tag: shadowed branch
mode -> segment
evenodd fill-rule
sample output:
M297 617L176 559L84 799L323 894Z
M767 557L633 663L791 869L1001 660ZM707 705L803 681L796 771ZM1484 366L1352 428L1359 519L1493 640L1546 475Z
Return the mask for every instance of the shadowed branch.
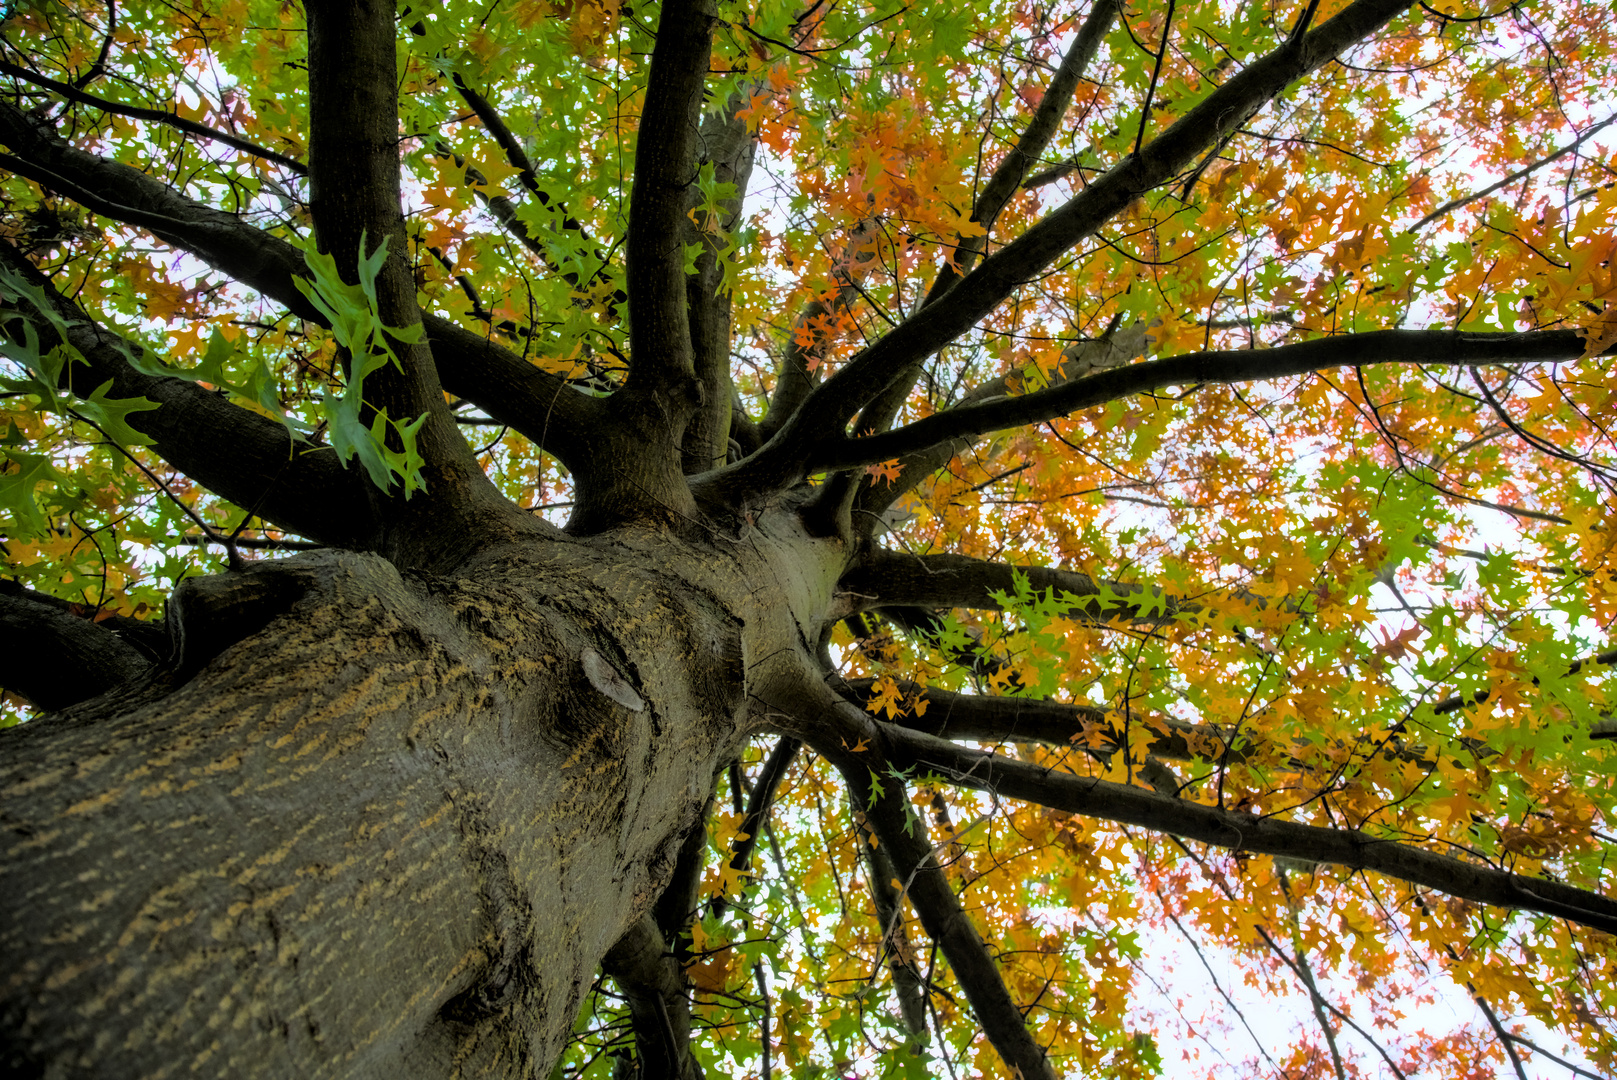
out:
M158 409L131 413L127 423L153 440L152 450L199 484L285 530L334 546L367 551L377 543L378 527L361 472L345 470L331 449L297 445L281 424L236 405L186 378L152 376L136 369L129 357L143 355L141 347L96 324L83 310L62 295L13 247L0 243L0 262L41 292L57 320L48 318L24 297L9 299L0 310L8 336L19 337L23 319L34 329L42 353L58 341L55 320L65 322L67 342L85 358L85 364L69 363L63 369L65 388L83 398L110 380L110 398L144 398L159 404Z
M27 699L37 708L48 711L59 710L133 682L152 670L153 657L114 629L115 624L96 622L73 613L67 602L28 590L9 582L0 582L0 686Z
M891 550L875 550L865 557L839 581L838 592L850 612L895 606L1003 610L1003 606L993 593L1016 594L1019 575L1037 595L1053 590L1061 601L1073 598L1066 617L1102 622L1115 620L1150 623L1171 620L1179 609L1176 601L1159 590L1140 585L1099 582L1082 573L1036 565L1020 566L949 553L917 555Z

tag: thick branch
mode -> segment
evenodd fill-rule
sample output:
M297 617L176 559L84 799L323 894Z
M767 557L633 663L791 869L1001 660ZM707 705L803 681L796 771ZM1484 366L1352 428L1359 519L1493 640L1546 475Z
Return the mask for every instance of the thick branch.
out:
M1450 366L1568 361L1584 355L1585 343L1575 330L1551 330L1516 333L1493 333L1440 330L1385 330L1328 337L1267 349L1192 353L1101 371L1079 380L1029 394L960 406L884 433L857 439L826 440L811 457L811 471L844 469L912 454L989 432L1040 422L1130 396L1176 386L1241 383L1281 378L1334 367L1400 363Z
M669 944L676 959L682 964L690 959L690 930L692 918L698 906L706 857L708 822L712 807L711 797L687 832L675 860L675 866L668 885L652 908L653 920L664 942Z
M27 590L11 582L0 582L0 685L26 699L41 710L60 710L132 682L151 670L153 659L110 627L73 614L65 602Z
M1119 163L1077 195L987 259L949 291L950 303L924 306L816 389L770 443L744 462L710 474L706 484L731 500L790 486L806 475L817 446L843 432L853 416L906 370L974 326L1014 290L1125 209L1135 198L1167 182L1289 85L1389 22L1408 6L1407 0L1356 0L1324 25L1260 58L1212 92L1142 150Z
M637 138L626 247L631 337L631 371L627 387L634 394L678 392L687 386L694 374L687 306L684 248L688 185L693 182L699 119L711 49L711 30L716 18L706 0L671 0L663 6Z
M867 555L838 582L839 597L853 611L911 605L932 608L1004 609L994 592L1015 595L1020 575L1037 595L1053 589L1059 599L1074 598L1068 617L1098 621L1121 620L1148 622L1171 620L1179 605L1159 590L1139 585L1096 581L1083 573L1035 565L1022 567L955 554L913 555L903 551L877 550Z
M629 1002L639 1065L638 1075L646 1080L701 1080L703 1073L689 1051L690 1019L685 982L651 916L647 915L638 920L604 957L602 968L616 981Z
M1225 848L1334 864L1356 870L1368 870L1475 902L1544 913L1610 933L1617 933L1617 899L1550 880L1515 874L1359 831L1313 826L1216 808L1169 797L1144 789L1079 776L959 746L934 737L882 724L894 763L933 773L949 782L1074 813L1139 826Z
M414 332L421 322L401 205L395 9L391 0L335 0L308 6L310 143L310 207L320 248L335 258L337 270L349 284L359 284L361 262L387 244L387 256L374 280L375 313L385 327ZM468 510L503 503L453 421L428 344L393 338L392 356L363 377L365 409L404 424L426 416L417 438L426 498L382 500L378 508L385 520L411 534L463 529ZM349 364L349 380L359 379L370 358L355 356Z
M116 399L144 397L159 404L159 409L128 414L128 424L153 439L153 451L203 486L285 530L334 546L366 551L376 546L379 526L367 496L363 474L344 469L332 450L296 444L281 424L243 408L189 380L152 376L136 370L129 357L143 354L141 347L97 325L83 310L60 294L15 248L0 243L0 258L9 270L40 290L58 319L66 321L68 343L85 358L85 364L69 363L63 371L67 389L84 398L110 380L109 397ZM53 322L24 298L8 299L0 310L11 335L20 336L17 320L25 320L35 329L42 352L54 347L57 337Z
M18 156L0 155L0 166L52 189L100 215L146 230L167 244L196 255L226 275L264 295L306 321L324 326L324 317L292 283L306 274L302 253L290 243L263 232L234 215L197 203L141 170L71 147L10 103L0 99L0 141ZM588 434L600 410L596 401L507 349L440 316L427 315L423 321L445 390L471 401L575 469L589 445Z

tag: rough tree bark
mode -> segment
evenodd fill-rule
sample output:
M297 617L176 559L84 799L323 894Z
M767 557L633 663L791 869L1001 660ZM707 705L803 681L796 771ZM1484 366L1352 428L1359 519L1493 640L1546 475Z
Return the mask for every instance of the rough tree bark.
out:
M868 687L828 684L823 643L832 623L874 608L994 607L1014 568L951 556L917 559L882 549L872 523L885 505L859 467L894 456L933 464L980 435L1174 382L1251 380L1374 359L1442 364L1581 353L1573 335L1418 335L1125 365L1010 400L989 391L927 421L891 427L919 364L1143 191L1171 180L1271 98L1402 12L1404 0L1359 0L1252 61L1191 112L1011 244L968 246L922 309L821 383L788 354L775 409L759 424L731 411L728 304L714 295L712 245L686 278L691 178L700 159L744 187L753 152L731 104L702 119L713 11L702 0L665 0L643 116L627 246L632 351L629 381L604 403L444 320L427 317L425 341L376 374L371 406L427 420L421 447L428 492L409 500L375 490L324 446L288 447L281 428L181 379L161 378L7 247L7 271L36 292L8 294L0 313L6 334L68 341L84 356L63 387L84 395L105 381L160 405L130 418L173 466L323 549L183 584L168 607L165 638L78 620L25 593L0 596L0 644L14 644L0 681L58 709L0 737L0 1040L9 1076L524 1077L546 1074L569 1036L581 995L605 959L633 1003L643 1075L691 1076L676 935L689 915L692 843L718 774L760 732L798 739L839 768L864 806L880 869L900 879L1002 1058L1028 1080L1055 1075L908 809L899 768L1224 845L1328 857L1472 897L1617 929L1617 902L1438 854L1280 822L1268 826L1136 788L1073 782L936 737L1068 738L1081 709L991 706L941 695L930 734L881 723L853 704ZM389 327L422 322L402 255L391 4L309 4L314 137L309 168L316 237L345 270L389 236L379 313ZM294 248L145 175L67 143L15 103L0 100L0 165L201 258L307 320L321 318L292 284L303 268ZM579 506L566 533L518 511L488 485L449 416L439 384L529 436L573 469ZM1035 118L973 215L989 226L1040 154L1119 5L1101 0ZM1111 585L1112 617L1161 618L1173 599ZM1081 619L1101 590L1082 575L1044 570L1040 583L1072 592ZM1186 758L1191 731L1163 731L1158 752ZM756 794L751 821L766 813L782 764ZM851 302L858 253L828 306ZM924 1032L924 1002L913 984L905 1019ZM497 124L492 108L462 82L476 113Z

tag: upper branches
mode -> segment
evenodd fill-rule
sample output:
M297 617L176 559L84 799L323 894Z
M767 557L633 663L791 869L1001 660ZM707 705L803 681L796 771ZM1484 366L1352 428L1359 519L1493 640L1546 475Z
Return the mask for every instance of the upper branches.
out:
M1021 186L1029 168L1042 157L1051 142L1106 34L1110 31L1123 6L1121 0L1096 0L1015 146L1005 155L976 200L971 220L984 230L983 235L966 240L939 274L929 292L928 301L946 292L972 265L986 247L986 240L1003 210Z
M948 291L949 302L926 305L860 354L813 392L778 434L749 460L710 475L707 485L733 498L790 486L806 474L820 444L838 438L855 414L910 367L970 329L1020 285L1123 210L1137 197L1169 181L1286 87L1387 23L1408 6L1404 0L1356 0L1328 22L1263 56L1209 94L1160 135L1097 178L1086 189L985 260Z
M974 202L970 219L979 231L974 235L961 237L947 260L940 266L923 303L932 304L970 271L987 247L988 239L1005 207L1020 188L1029 168L1043 155L1069 109L1077 89L1122 8L1121 0L1097 0L1078 32L1073 43L1057 69L1016 144L999 163ZM862 411L855 430L885 431L897 414L919 371L918 363L905 376L895 380Z
M230 132L218 130L179 115L171 111L127 104L91 95L74 85L60 82L24 67L0 59L0 72L38 86L73 102L127 117L165 125L180 131L223 144L249 155L274 163L300 175L307 174L308 169L301 161L259 145Z

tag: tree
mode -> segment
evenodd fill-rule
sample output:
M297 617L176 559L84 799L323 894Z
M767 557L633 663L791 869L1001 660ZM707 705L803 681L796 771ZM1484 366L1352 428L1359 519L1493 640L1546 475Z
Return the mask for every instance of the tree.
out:
M1550 1054L1515 1017L1555 1027L1600 1071L1617 1069L1612 666L1616 184L1602 139L1617 43L1602 4L1202 3L618 3L81 5L38 0L5 7L0 110L0 325L5 335L3 682L20 723L3 734L3 1045L12 1075L824 1075L826 1068L1129 1076L1158 1072L1166 1001L1135 972L1143 926L1229 949L1265 987L1298 986L1315 1028L1261 1072L1460 1074ZM1477 1001L1478 1020L1443 1039L1396 1033L1404 995L1433 972Z

